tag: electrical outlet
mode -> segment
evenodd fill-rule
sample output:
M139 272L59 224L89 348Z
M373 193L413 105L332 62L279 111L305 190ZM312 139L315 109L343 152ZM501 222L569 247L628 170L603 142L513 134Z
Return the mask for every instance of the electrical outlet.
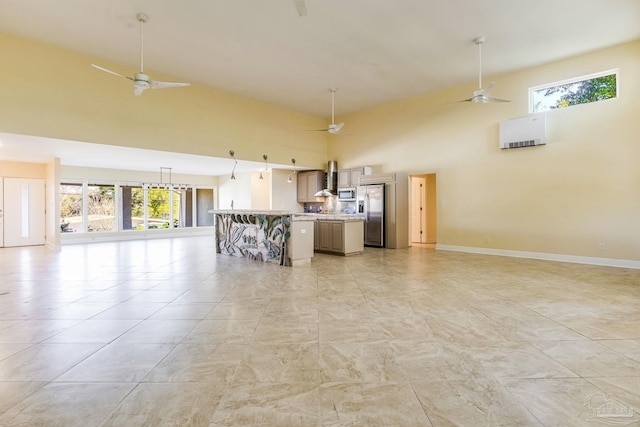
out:
M599 250L603 252L606 250L605 243L599 243Z
M490 243L490 239L489 237L485 237L484 239L484 243Z

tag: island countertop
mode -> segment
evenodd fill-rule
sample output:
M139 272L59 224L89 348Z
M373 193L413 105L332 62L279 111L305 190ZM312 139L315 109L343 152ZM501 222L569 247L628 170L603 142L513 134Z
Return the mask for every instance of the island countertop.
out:
M365 218L359 215L355 214L325 213L307 213L282 210L210 210L207 212L215 214L258 215L282 215L291 216L291 221L308 221L323 220L346 221L361 221Z

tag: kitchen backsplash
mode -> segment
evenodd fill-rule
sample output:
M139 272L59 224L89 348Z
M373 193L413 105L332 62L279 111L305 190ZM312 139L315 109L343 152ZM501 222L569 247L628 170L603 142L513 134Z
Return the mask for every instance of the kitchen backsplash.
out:
M352 214L356 214L356 202L341 202L337 200L337 195L332 197L326 197L324 202L318 202L304 203L304 212L311 213L329 213Z

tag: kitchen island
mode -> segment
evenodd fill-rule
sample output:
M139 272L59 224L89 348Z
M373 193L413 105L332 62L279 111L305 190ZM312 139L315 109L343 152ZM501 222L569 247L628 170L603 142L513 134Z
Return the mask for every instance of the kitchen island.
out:
M213 210L215 225L216 253L258 261L278 263L284 266L292 266L310 263L315 251L340 255L352 255L364 252L364 226L363 219L355 215L345 215L309 214L286 211L230 210Z
M257 261L278 263L284 266L293 266L310 262L314 252L314 217L300 216L288 211L228 210L213 210L214 218L216 246L216 252L221 254L234 256Z
M314 214L307 213L298 215L303 215L315 218L314 231L314 250L317 252L346 256L358 254L364 252L364 218L354 214Z

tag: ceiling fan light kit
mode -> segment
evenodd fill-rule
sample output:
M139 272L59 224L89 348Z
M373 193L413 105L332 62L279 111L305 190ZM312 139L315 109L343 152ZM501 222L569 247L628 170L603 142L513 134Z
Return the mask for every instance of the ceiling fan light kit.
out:
M176 87L182 87L189 86L190 83L169 82L155 81L150 79L148 75L144 73L144 25L148 19L147 15L143 13L137 13L136 18L140 24L140 71L134 74L134 77L125 76L118 73L92 63L91 66L97 69L119 77L125 78L133 81L134 87L134 96L140 96L145 89L156 89Z

